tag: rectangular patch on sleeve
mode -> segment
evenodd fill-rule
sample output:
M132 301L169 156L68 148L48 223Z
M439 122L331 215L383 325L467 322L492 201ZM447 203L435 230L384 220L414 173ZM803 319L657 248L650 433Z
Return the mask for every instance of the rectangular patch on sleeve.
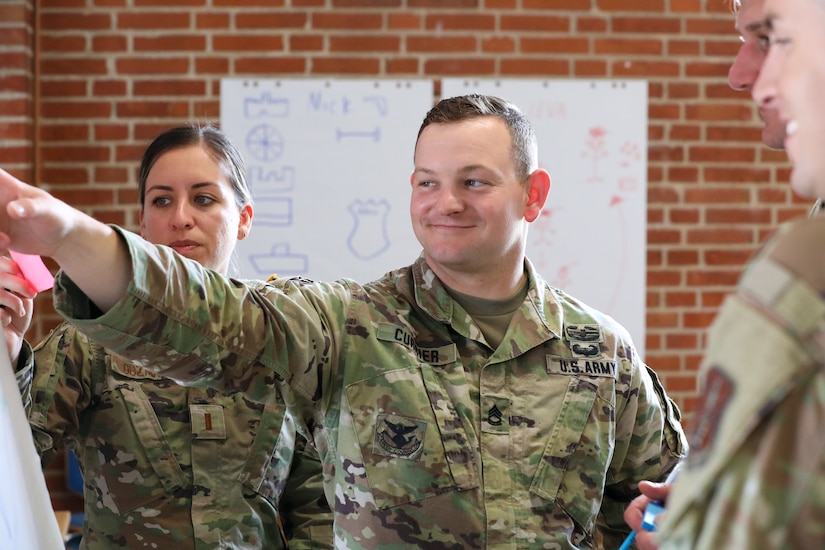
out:
M617 372L617 365L616 361L608 360L595 360L576 358L564 358L548 355L546 357L548 374L553 374L573 376L595 376L616 378Z

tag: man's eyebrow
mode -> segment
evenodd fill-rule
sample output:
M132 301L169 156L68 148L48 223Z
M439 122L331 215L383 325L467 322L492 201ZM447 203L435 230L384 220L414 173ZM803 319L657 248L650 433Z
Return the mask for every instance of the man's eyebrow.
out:
M754 33L761 31L768 30L768 22L767 18L763 19L752 22L746 26L744 30L747 32Z
M768 31L772 31L774 28L774 22L778 17L775 13L767 12L763 20L759 24Z

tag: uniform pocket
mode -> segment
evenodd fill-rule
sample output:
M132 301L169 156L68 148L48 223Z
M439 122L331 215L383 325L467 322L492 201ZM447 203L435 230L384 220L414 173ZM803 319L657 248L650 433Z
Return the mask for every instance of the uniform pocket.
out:
M615 408L611 401L600 396L599 391L604 382L587 378L573 377L569 383L558 419L545 449L530 490L544 499L557 502L587 533L592 533L601 504L607 469L613 452L615 433Z
M291 416L286 416L284 405L274 400L264 404L264 409L255 428L255 435L238 480L246 487L259 494L275 505L280 499L290 471L296 444L296 434L294 422Z
M96 431L87 435L82 451L87 485L98 486L105 507L114 507L117 513L123 514L172 496L190 485L164 435L147 397L138 384L126 382L118 385L112 390L103 393L95 414Z
M383 508L415 502L450 491L471 489L478 486L477 470L472 449L466 431L443 386L430 366L421 366L391 371L346 386L346 395L368 482L377 507Z

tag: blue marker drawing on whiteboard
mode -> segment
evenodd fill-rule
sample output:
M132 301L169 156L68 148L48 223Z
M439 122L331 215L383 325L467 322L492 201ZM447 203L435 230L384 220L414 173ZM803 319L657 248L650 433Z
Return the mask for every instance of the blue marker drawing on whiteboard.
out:
M260 274L277 274L280 276L289 276L306 274L308 271L308 257L304 254L292 254L288 243L280 243L272 246L270 253L266 254L250 255L249 258L255 270Z
M281 198L268 198L256 199L256 203L255 224L273 227L290 227L293 223L293 199L286 197Z
M253 196L256 198L268 195L291 191L295 188L296 172L294 166L284 166L280 169L271 169L257 165L249 166L248 173L249 183Z
M289 113L289 100L285 98L273 98L269 93L265 92L258 98L254 98L250 97L244 98L244 117L248 119L258 119L267 117L272 118L285 118Z
M356 257L366 260L374 258L388 249L391 243L387 234L387 218L391 208L390 203L386 200L370 200L362 201L356 200L349 205L348 209L354 218L354 225L348 237L347 242L348 247Z
M345 96L339 98L331 97L332 94L327 94L321 91L310 92L308 97L309 105L309 109L316 112L325 112L332 115L339 114L348 114L350 110L350 100Z
M385 117L388 112L388 101L386 96L368 96L363 98L364 103L372 103L375 107L381 117Z
M376 143L380 142L381 134L381 127L377 127L373 130L369 131L347 130L343 130L339 128L336 131L336 140L340 142L345 139L364 138L371 138Z
M256 159L263 162L268 162L276 160L283 156L285 147L283 137L279 131L271 125L265 124L261 124L254 127L247 133L245 142L247 151Z

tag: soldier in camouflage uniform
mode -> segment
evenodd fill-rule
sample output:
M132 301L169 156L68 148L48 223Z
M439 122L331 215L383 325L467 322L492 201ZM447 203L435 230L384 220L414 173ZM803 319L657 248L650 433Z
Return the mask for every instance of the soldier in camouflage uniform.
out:
M764 25L764 0L731 0L731 6L735 16L735 28L740 34L740 45L736 56L728 72L728 83L732 89L740 91L751 91L756 81L768 51L767 30ZM659 547L656 541L656 533L647 532L641 528L644 510L651 500L666 500L670 487L657 484L640 483L643 495L637 498L626 511L625 518L629 525L638 531L635 541L637 547L643 550L655 550ZM772 149L784 149L785 123L780 120L775 108L761 109L759 113L763 123L761 136L763 144ZM820 210L822 204L818 200L811 210L811 216Z
M338 548L480 548L613 549L628 532L621 515L641 479L662 479L687 450L676 409L652 371L641 362L626 331L612 319L547 284L524 256L527 227L539 214L551 185L546 171L537 168L536 136L520 111L509 103L485 95L445 99L427 114L416 144L411 206L414 230L425 251L416 262L363 286L347 279L323 284L300 279L279 280L263 290L240 285L123 232L92 221L38 190L6 177L0 178L0 204L19 196L6 220L9 240L24 251L53 256L66 271L59 279L55 305L81 332L158 373L189 385L231 387L258 401L278 386L302 433L313 439L324 461L326 494L333 508L335 543ZM88 270L105 265L112 275L104 288L93 284ZM50 244L55 237L76 253L68 256Z
M825 439L822 435L825 416L825 271L821 248L825 238L825 218L821 217L783 227L749 265L735 294L728 297L710 331L707 351L700 372L702 397L691 439L691 452L668 498L660 539L661 550L750 549L802 549L825 548Z
M273 392L254 403L240 393L222 393L210 388L186 388L107 350L64 322L33 350L26 344L12 348L13 356L20 349L17 378L21 381L36 445L45 465L64 444L75 451L85 477L83 547L89 549L113 548L282 549L290 537L290 548L331 548L331 514L323 493L321 465L316 452L299 436L282 400ZM237 239L243 239L251 226L252 212L241 156L227 138L214 128L180 127L164 132L146 150L140 172L141 231L147 240L167 245L207 266L225 273ZM236 284L262 292L265 282L247 281ZM15 267L4 261L6 270Z
M692 452L670 495L661 534L661 549L805 549L825 547L825 383L825 218L814 210L812 218L783 225L748 265L735 294L728 298L711 328L707 354L699 371L703 394L692 435ZM776 109L788 132L784 143L794 164L790 184L798 195L809 198L825 196L825 157L821 154L825 125L822 97L825 8L822 0L766 0L764 28L768 30L771 46L753 93L762 109Z

